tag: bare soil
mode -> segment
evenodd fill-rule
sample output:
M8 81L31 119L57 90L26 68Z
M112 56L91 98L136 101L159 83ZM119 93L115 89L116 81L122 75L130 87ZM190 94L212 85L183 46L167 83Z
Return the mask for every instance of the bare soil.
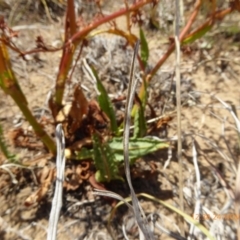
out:
M201 180L201 202L203 206L221 219L208 220L203 214L201 221L215 235L227 239L236 239L237 220L226 216L234 216L234 202L231 194L235 187L239 148L236 126L230 113L214 96L219 98L235 107L237 115L239 112L239 78L240 70L239 33L230 34L221 30L221 26L235 23L232 17L225 20L215 28L211 34L192 45L190 53L182 51L181 70L182 92L182 133L183 147L185 212L193 217L196 200L196 175L193 162L193 142L197 150L197 159ZM50 158L39 141L33 140L37 145L31 149L14 147L11 140L13 131L21 127L27 133L31 133L31 129L19 110L9 96L0 91L0 122L4 129L4 134L11 150L21 162L37 161L34 168L21 168L10 164L0 155L0 239L8 240L21 239L45 239L54 188L54 181L46 196L38 203L31 206L25 206L26 199L39 188L38 174L45 168L51 168L56 160ZM82 67L84 58L93 63L111 98L121 97L126 94L132 50L121 38L102 34L90 40L77 66L71 82L66 89L65 98L67 102L72 96L73 85L77 83L81 84L88 99L96 98L96 89ZM92 194L93 187L84 179L74 190L64 190L63 207L58 227L58 239L112 239L107 223L112 208L110 199L97 197ZM49 93L53 90L62 52L36 54L27 56L27 62L11 51L11 57L14 70L31 109L39 120L44 117L50 121L50 112L47 105ZM177 140L172 140L172 150L171 155L167 150L157 152L137 161L132 171L134 175L133 184L137 193L144 192L166 201L174 206L179 208L178 185L178 175L179 167L176 156ZM57 4L52 9L53 22L50 23L42 6L32 12L29 9L29 19L23 16L18 19L12 18L12 28L20 31L15 43L22 49L28 50L34 47L34 40L40 35L48 45L58 46L62 44L64 32L64 8ZM173 54L153 78L149 88L149 103L158 115L173 116L167 127L163 127L153 133L156 137L175 138L177 130L174 69L175 59ZM174 233L178 232L179 219L176 214L156 203L141 197L141 202L147 216L154 218L156 222ZM164 53L168 46L168 34L151 28L146 24L144 28L150 51L149 68L151 68ZM132 216L127 207L121 206L110 224L114 239L123 239L122 223L131 239L138 239L137 230ZM129 189L126 183L115 181L105 185L109 189L127 198ZM118 9L119 5L112 0L102 7L107 12ZM156 230L157 239L174 239L163 232ZM5 8L2 13L6 19L13 15L13 8ZM71 170L83 165L77 162L68 162L66 168ZM89 4L86 13L86 18L95 13ZM124 29L124 19L117 19L118 26ZM119 117L123 112L123 103L118 110ZM185 224L186 233L189 234L190 225ZM199 233L197 239L204 239L204 236ZM169 158L171 162L163 168ZM155 169L152 175L153 165ZM133 30L138 34L137 29Z

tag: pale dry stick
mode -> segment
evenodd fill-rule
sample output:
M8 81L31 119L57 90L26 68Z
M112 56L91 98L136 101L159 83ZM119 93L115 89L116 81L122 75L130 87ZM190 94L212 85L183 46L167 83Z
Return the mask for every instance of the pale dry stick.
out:
M215 215L213 212L203 205L202 207L203 211L204 216L203 214L202 217L204 222L209 222L209 225L211 221L214 221ZM212 226L215 224L212 224L210 228L210 233L214 236L216 237L216 233L215 229L212 229ZM199 215L198 217L200 218L201 216Z
M240 216L240 162L238 158L238 166L236 178L235 195L235 211L237 216ZM237 125L238 135L238 143L240 140L240 122L233 110L231 106L230 106L225 102L219 98L215 96L215 98L225 106L228 111L230 111L230 112L232 116L235 121L236 127ZM240 220L238 217L237 227L237 231L238 239L240 240ZM240 143L239 144L240 146Z
M122 224L122 229L123 235L125 240L129 240L128 235L127 237L126 229L124 224Z
M195 170L196 178L196 182L195 195L196 199L194 212L194 216L198 215L202 212L200 210L201 208L201 198L200 200L201 196L201 178L198 164L197 153L194 141L194 138L192 141L192 148L193 162ZM190 239L192 239L192 236L195 235L195 230L196 228L194 224L191 224L190 231Z
M180 0L180 7L179 5L180 9L180 14L182 22L183 27L185 24L184 8L184 5L183 0Z
M164 164L163 171L165 171L168 166L169 166L170 162L172 159L172 148L173 147L169 146L168 151L168 159L166 160Z
M89 236L87 236L84 238L83 239L83 240L87 240L100 239L108 240L112 240L112 238L107 237L106 233L105 232L101 232L98 230L92 230ZM74 239L82 239L80 236L80 238L78 237Z
M222 175L222 174L212 163L210 159L208 159L208 158L202 149L199 147L200 151L201 151L201 155L203 156L210 166L217 180L223 187L227 193L227 197L228 195L231 200L234 200L235 196L234 197L234 193L232 189L228 183L226 181ZM199 146L199 144L197 145ZM226 160L225 161L226 163Z
M87 62L87 60L85 58L82 60L83 64L83 70L88 78L88 80L92 83L97 94L98 95L100 95L100 93L98 89L97 88L97 80L92 71L91 68Z
M50 12L48 7L47 4L46 0L41 0L42 3L44 7L47 17L51 24L53 24L53 20L52 20Z
M146 218L140 205L137 197L134 191L132 184L130 172L129 151L129 137L130 133L131 115L131 111L135 95L135 91L137 86L138 81L138 77L134 82L135 62L139 46L139 41L138 41L135 46L132 60L131 67L127 97L124 120L123 146L124 152L124 162L125 172L131 195L133 207L135 218L140 231L139 232L141 238L142 234L143 234L146 240L150 240L154 239L153 233L152 233L150 229Z
M237 216L239 216L240 216L240 190L239 192L240 186L240 163L239 161L238 166L236 181L235 198L235 211ZM238 236L238 240L240 240L240 221L239 217L238 217L237 230L238 228L237 232Z
M201 134L197 134L197 132L195 135L200 137L205 140L208 144L209 145L216 150L219 154L224 160L226 162L231 162L231 159L222 151L221 150L219 146L212 140ZM235 166L232 166L232 170L235 174L236 173L236 169Z
M222 122L222 135L221 133L223 140L224 138L225 145L226 145L228 150L230 154L232 159L233 159L234 163L237 164L237 159L235 158L231 148L228 141L227 140L225 136L225 127L226 119L227 119L225 116Z
M120 201L123 201L129 208L133 213L133 209L132 205L129 204L124 198L117 194L113 192L105 190L96 189L95 188L93 193L94 195L103 196L116 199Z
M240 133L240 122L233 110L232 107L225 102L219 98L215 96L214 96L219 102L223 104L226 109L230 112L234 120L237 127L238 133L239 135Z
M48 230L47 235L47 240L54 240L56 239L57 231L57 226L59 218L62 205L62 200L63 186L65 167L65 155L64 150L65 152L65 142L64 135L61 124L58 124L56 128L56 132L57 150L56 167L57 169L56 184L54 196L52 202L52 206L50 214Z
M180 63L181 59L180 44L180 38L179 34L180 30L179 24L180 26L180 17L179 0L175 0L175 4L176 10L175 8L176 14L175 12L176 17L175 22L175 46L176 52L175 50L176 56L176 60L175 58L176 64L176 90L177 110L177 125L178 145L177 154L179 166L179 189L180 209L183 213L184 211L184 206L183 185L183 171L182 150L182 142L181 138L182 134L181 127L181 84ZM180 217L180 227L181 233L183 237L185 236L184 231L184 221L183 217Z
M14 24L12 23L14 15L16 18L16 14L19 10L19 5L21 4L20 1L14 1L16 2L11 5L11 9L8 19L8 24L10 25ZM20 14L19 12L18 14Z
M94 190L93 194L95 195L107 197L113 198L123 202L127 205L130 211L134 214L134 210L132 205L125 199L119 195L113 192L105 190L95 189ZM146 240L148 240L151 238L146 238ZM126 239L128 239L127 235L125 238ZM125 235L124 231L123 234Z
M160 224L157 223L155 224L157 229L158 229L170 237L172 238L170 239L185 240L187 239L183 237L179 235L178 235L175 233L167 229L160 225Z
M205 221L209 220L210 228L210 233L217 239L225 239L223 238L227 236L225 235L224 237L224 231L226 235L226 230L224 230L223 219L224 221L224 216L221 212L219 213L214 213L204 206L203 205L203 210L207 213L202 216L205 216L205 220L203 217L204 222Z
M16 179L14 175L6 166L2 165L1 167L0 165L0 169L2 169L6 171L6 173L7 171L10 176L12 180L12 184L18 184L18 180Z
M157 213L153 213L155 214L150 214L151 221L155 224L156 228L165 233L170 237L173 237L175 239L179 239L184 240L182 239L186 240L186 238L181 237L180 233L180 229L179 228L174 222L175 221L171 219L165 215ZM175 228L178 233L179 231L179 234L177 234L174 232L169 230L163 226L164 224L168 226L169 225L170 225ZM161 226L158 222L157 216L160 220Z
M147 120L146 123L149 124L155 122L157 122L159 120L169 116L173 116L176 112L175 110L171 112L170 112L167 114L162 115L158 117ZM132 125L131 127L130 125L130 130L134 129L134 125ZM120 129L119 132L123 132L124 130L125 129Z
M35 185L36 184L37 186L38 182L36 176L33 170L33 168L29 167L19 163L6 163L8 164L4 164L0 166L0 170L2 168L4 170L8 172L12 179L12 183L15 184L19 183L18 182L14 175L10 170L11 167L13 167L27 169L30 171L31 171Z
M0 215L0 232L4 234L2 235L6 235L3 233L13 233L19 237L18 240L19 238L21 239L28 240L32 240L32 238L28 236L23 233L24 230L29 227L28 225L25 229L19 230L18 230L9 226L9 225Z
M34 24L32 25L20 25L12 27L11 29L14 31L30 30L35 30L38 29L36 30L45 29L49 30L54 28L53 27L49 25L50 26L46 26Z

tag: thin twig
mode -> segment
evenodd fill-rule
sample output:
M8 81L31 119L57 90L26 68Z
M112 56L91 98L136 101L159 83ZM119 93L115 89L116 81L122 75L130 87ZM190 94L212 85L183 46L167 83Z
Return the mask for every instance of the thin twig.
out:
M195 145L195 141L193 138L192 145L193 145L192 148L193 162L195 170L196 178L196 182L195 195L196 199L194 212L194 216L199 216L201 212L201 200L200 202L201 196L201 175L199 169L197 155L197 153ZM196 234L195 231L196 228L194 224L191 224L190 233L190 237L192 237L192 233L194 235Z
M62 205L62 201L63 183L64 179L65 163L65 156L64 152L65 148L65 141L61 123L56 128L57 152L56 165L57 171L56 184L54 196L52 202L52 206L49 221L49 225L48 229L47 240L54 240L56 239L57 231L57 226L59 218Z
M177 125L178 145L177 154L179 166L179 190L180 208L182 212L184 212L184 208L183 187L183 171L182 150L182 142L181 138L182 134L181 127L181 86L180 65L180 35L179 37L180 19L179 0L176 0L176 12L175 31L175 35L176 55L176 89L177 109ZM182 236L184 236L184 219L180 217L180 228Z
M135 47L132 61L131 68L129 83L127 98L125 110L124 127L123 141L124 155L124 160L125 172L128 184L130 189L133 207L134 212L136 220L138 226L145 238L145 239L149 240L154 239L153 233L151 231L146 218L142 210L136 195L133 188L131 178L130 172L129 153L129 138L131 119L131 111L135 94L136 87L138 82L137 78L134 82L134 76L133 78L134 72L135 60L138 50L139 45L139 41L138 41Z

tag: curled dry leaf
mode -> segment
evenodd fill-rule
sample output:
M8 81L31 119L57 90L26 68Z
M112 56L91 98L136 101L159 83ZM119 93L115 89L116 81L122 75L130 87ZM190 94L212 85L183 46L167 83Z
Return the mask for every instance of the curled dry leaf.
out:
M88 117L90 122L95 129L99 130L103 129L107 127L107 125L110 121L107 115L101 110L99 105L95 100L91 100L89 103L89 113Z
M40 143L36 142L36 139L33 132L29 131L23 131L25 130L21 128L17 128L11 132L9 136L15 147L21 147L30 149L35 150L43 147L42 143Z
M67 140L67 142L71 142L72 143L75 139L75 134L82 126L83 120L87 117L88 113L88 102L83 93L82 89L80 85L76 85L74 91L72 104L66 104L56 115L56 108L55 110L54 105L55 104L50 101L49 102L49 106L51 109L52 113L55 118L55 122L58 123L62 123L63 128L65 136Z
M36 175L38 180L41 185L37 191L36 191L27 198L24 203L27 207L31 206L36 203L39 203L46 195L52 183L56 177L56 169L54 168L49 168L48 166L44 166ZM73 165L65 170L65 179L63 187L68 191L71 190L75 190L80 187L83 181L84 180L88 179L90 175L89 171L90 163L86 161L80 164L76 165L77 166Z
M24 204L28 207L31 206L36 203L40 202L46 195L50 187L54 177L55 171L55 169L48 169L48 171L47 172L47 168L45 168L44 174L43 176L47 177L43 180L41 177L41 181L43 181L40 187L37 191L32 194L26 199Z
M67 191L71 190L75 190L80 187L81 183L82 185L83 180L88 179L90 175L88 171L90 164L89 162L85 162L84 164L85 166L80 165L80 164L76 166L72 166L65 171L65 176L64 187Z
M158 129L164 126L168 125L168 123L174 118L170 116L166 116L166 117L160 119L157 123L157 129Z
M82 180L78 174L76 174L76 169L72 168L68 168L65 172L65 180L63 186L67 191L72 190L74 191L75 190L81 185L82 181Z

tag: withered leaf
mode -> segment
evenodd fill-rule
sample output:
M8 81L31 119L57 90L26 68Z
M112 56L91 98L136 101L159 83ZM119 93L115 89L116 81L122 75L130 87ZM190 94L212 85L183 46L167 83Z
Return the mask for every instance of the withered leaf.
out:
M48 175L38 190L32 194L26 199L24 204L28 207L32 205L41 201L46 195L48 191L54 177L55 171L55 169L51 168L53 169L49 169ZM44 174L46 177L46 172Z
M71 109L69 113L69 123L70 123L69 127L69 131L70 133L74 133L81 125L82 123L83 117L87 115L88 111L88 102L83 93L82 89L80 85L76 85L74 91L74 98L73 100Z
M229 5L231 8L240 12L240 1L238 0L230 0L229 3Z

